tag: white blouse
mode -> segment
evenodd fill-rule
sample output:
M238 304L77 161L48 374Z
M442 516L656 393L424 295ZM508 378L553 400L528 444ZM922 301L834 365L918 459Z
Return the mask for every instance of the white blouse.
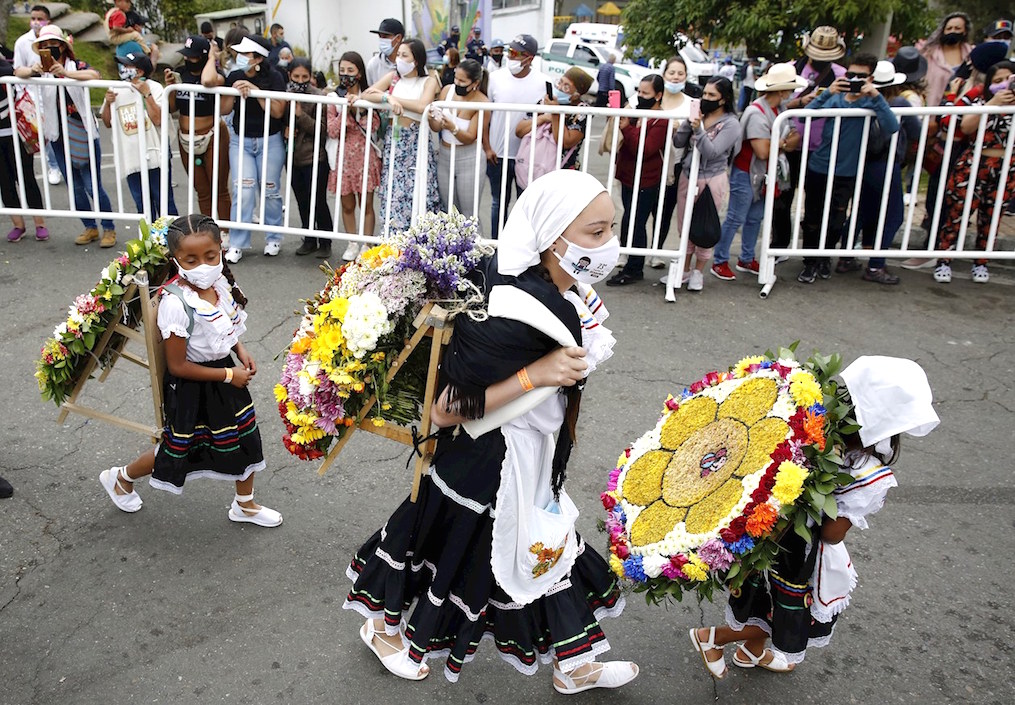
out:
M241 335L246 331L245 322L247 314L233 299L230 286L225 277L220 277L212 286L218 295L217 304L211 304L200 297L198 293L185 284L180 285L185 301L193 310L194 316L193 331L188 334L189 319L188 314L178 296L164 293L159 306L157 323L164 340L173 335L187 339L187 360L198 363L208 362L226 357L238 342Z

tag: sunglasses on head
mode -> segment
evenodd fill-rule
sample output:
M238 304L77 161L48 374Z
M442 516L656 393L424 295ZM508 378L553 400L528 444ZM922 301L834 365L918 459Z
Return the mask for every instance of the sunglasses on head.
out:
M847 79L851 80L858 79L866 79L870 77L870 73L861 72L857 72L847 71L844 75Z

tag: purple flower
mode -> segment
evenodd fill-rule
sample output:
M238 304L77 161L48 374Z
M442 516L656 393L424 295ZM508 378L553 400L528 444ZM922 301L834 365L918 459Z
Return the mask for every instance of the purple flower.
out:
M729 568L734 559L733 554L729 551L721 540L715 539L711 539L701 546L698 550L698 556L703 561L713 570L725 570Z

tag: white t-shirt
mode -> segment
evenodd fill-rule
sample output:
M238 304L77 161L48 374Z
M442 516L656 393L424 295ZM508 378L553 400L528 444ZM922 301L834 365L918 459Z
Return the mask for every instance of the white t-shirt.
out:
M175 294L164 293L159 305L157 323L163 338L167 340L171 334L187 340L186 358L190 361L199 363L217 360L227 356L245 331L246 312L235 303L228 283L223 275L212 285L218 295L217 305L207 302L185 284L178 284L188 305L193 309L194 317L193 329L188 336L189 318L183 304Z
M114 129L119 127L119 133L116 138L115 150L124 174L132 174L140 171L139 140L137 113L137 92L128 88L114 89L116 97L111 107L111 121ZM158 132L145 111L145 118L147 165L149 170L160 167L160 140ZM155 80L147 80L147 84L155 101L159 102L164 92L164 87Z
M516 78L506 67L490 73L487 93L490 100L495 103L509 103L535 105L546 95L545 85L550 79L543 73L532 71L523 78ZM494 111L491 118L489 140L498 157L515 158L521 139L515 135L515 129L520 121L526 117L526 112L514 112ZM508 123L509 139L506 152L504 146L505 119Z
M743 85L749 88L755 88L756 82L755 67L748 65L745 70L745 75Z
M724 64L718 71L719 75L726 78L732 82L735 78L737 74L737 70L735 66L731 64Z
M396 69L395 63L389 60L387 56L383 56L377 53L370 58L366 66L366 80L371 87L387 74Z

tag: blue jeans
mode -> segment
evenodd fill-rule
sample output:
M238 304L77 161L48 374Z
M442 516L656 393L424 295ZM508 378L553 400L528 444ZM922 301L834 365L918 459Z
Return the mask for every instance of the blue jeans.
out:
M148 170L150 200L152 211L152 221L160 217L160 188L161 172L160 167ZM143 195L141 173L135 172L127 175L126 181L139 213L143 213ZM175 203L172 185L172 169L170 161L168 165L169 175L168 180L169 185L168 190L167 215L174 216L179 214Z
M242 145L242 175L240 169L241 145L239 135L230 133L229 158L235 196L232 203L231 218L234 222L250 223L258 205L261 189L260 182L263 162L267 159L263 226L281 226L283 222L283 211L280 190L281 173L286 157L286 152L281 132L269 136L267 142L262 138L244 137ZM230 246L242 249L250 248L251 230L230 228ZM268 231L265 237L266 243L281 243L283 237L280 233Z
M50 169L54 168L59 169L59 163L56 158L53 143L47 141L46 148L47 164Z
M90 165L80 169L71 165L74 184L74 200L73 209L78 210L94 210L91 198L93 193ZM97 187L99 206L98 210L105 212L114 212L109 198L103 187L101 177L101 151L100 142L97 137L94 141L94 156L96 164L96 173L98 180ZM68 180L68 167L65 156L63 135L59 139L52 143L58 167L65 180ZM93 218L80 218L85 227L97 229L98 225ZM101 223L104 230L115 230L114 221L104 218Z
M714 264L718 265L729 261L731 246L738 230L743 227L741 239L741 252L739 258L741 262L749 263L755 259L755 246L764 213L764 198L754 202L750 174L735 166L731 169L729 202L727 214L722 226L720 239L714 250Z
M515 159L506 159L500 158L496 166L488 161L486 169L491 188L491 239L497 239L499 235L499 224L502 175L503 166L502 162L507 160L507 185L504 198L505 220L507 219L508 210L512 196L512 186L516 188L517 195L521 195L523 189L517 188L515 177Z
M873 247L876 240L876 232L879 218L882 193L886 171L887 162L876 162L867 164L861 186L860 201L857 221L862 233L862 243L864 247ZM905 211L902 194L901 167L895 166L892 171L881 244L881 250L890 248L897 232L903 223ZM882 257L871 257L867 266L872 269L885 268L886 260Z

